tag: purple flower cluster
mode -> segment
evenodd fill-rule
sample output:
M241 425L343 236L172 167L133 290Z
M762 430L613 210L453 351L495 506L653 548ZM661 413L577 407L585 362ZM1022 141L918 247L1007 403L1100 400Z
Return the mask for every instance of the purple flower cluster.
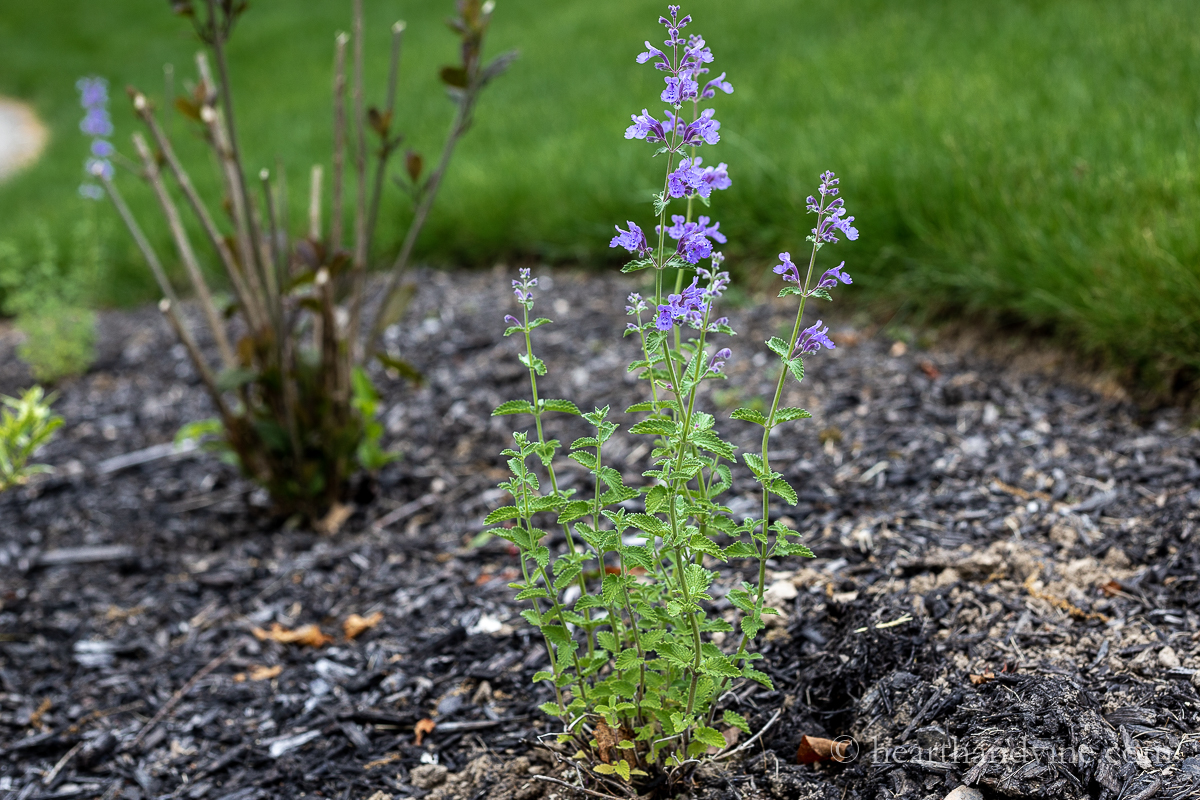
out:
M692 20L690 15L679 17L679 6L671 4L668 8L669 17L660 17L660 23L666 27L668 38L663 42L669 53L645 41L646 50L636 56L637 63L652 63L656 69L670 74L663 79L666 85L659 98L678 111L687 100L697 104L702 100L714 98L718 90L728 94L734 91L724 72L701 87L700 81L710 70L704 65L713 62L713 54L702 37L695 35L684 37L681 32ZM644 108L641 115L632 115L633 124L625 132L626 139L644 139L651 143L666 142L673 152L703 144L716 144L719 140L720 123L715 119L713 109L697 110L692 121L688 122L672 111L665 111L666 121L659 122Z
M626 139L645 139L648 143L667 142L669 135L674 134L676 140L670 149L679 150L688 147L695 147L705 143L712 145L720 141L719 131L721 123L713 118L715 113L714 109L705 109L692 123L686 123L677 115L667 112L666 122L657 121L644 107L642 115L632 115L633 125L629 126L624 134Z
M779 254L779 258L782 263L773 267L773 272L782 276L783 281L799 284L800 280L798 269L790 257L790 252L783 252Z
M844 284L852 284L853 282L849 275L842 270L846 262L842 261L839 265L826 271L819 280L816 289L823 289L827 290L836 287L839 281Z
M519 280L512 280L512 286L514 290L514 295L521 304L528 308L532 307L533 301L533 295L531 289L538 285L538 278L531 278L531 273L529 268L521 268L519 272Z
M857 240L859 232L851 223L855 220L853 216L847 217L843 199L839 197L838 180L833 172L827 171L821 174L819 188L820 201L810 195L805 203L809 212L818 214L818 222L812 233L815 241L823 243L836 243L838 231L851 241ZM830 197L828 204L824 201Z
M700 260L710 257L713 252L711 239L724 244L728 240L719 230L720 222L709 225L710 219L706 216L701 216L694 222L687 222L683 215L672 215L673 225L665 230L667 235L678 242L676 252L683 260L691 264L697 264ZM661 226L656 226L656 232L662 233Z
M822 327L822 321L818 320L815 324L803 330L797 340L794 355L804 355L816 353L823 347L827 349L835 349L836 345L828 336L828 326Z
M76 84L80 97L81 106L85 111L85 115L80 124L81 131L92 138L89 157L85 163L85 170L90 177L112 179L114 172L110 159L116 150L108 139L114 132L114 127L107 108L108 100L107 81L102 78L81 78ZM98 184L88 182L81 185L79 189L81 195L91 199L100 199L103 195L103 190Z
M681 294L669 294L667 304L660 304L657 308L658 315L655 322L656 328L661 331L670 331L675 323L683 321L694 327L699 327L703 322L703 316L709 307L704 298L704 291L698 285L698 278L694 278L692 284L683 290Z
M709 362L708 369L708 374L719 374L723 371L725 364L732 354L730 348L723 348L715 353Z
M632 221L628 221L629 231L623 230L616 226L618 235L613 237L610 243L610 247L622 247L640 257L644 257L650 253L651 249L641 228Z
M714 190L724 190L731 185L727 165L723 162L715 167L710 166L701 168L702 158L698 157L693 159L683 158L678 167L668 177L668 197L680 198L698 194L704 198L708 198Z

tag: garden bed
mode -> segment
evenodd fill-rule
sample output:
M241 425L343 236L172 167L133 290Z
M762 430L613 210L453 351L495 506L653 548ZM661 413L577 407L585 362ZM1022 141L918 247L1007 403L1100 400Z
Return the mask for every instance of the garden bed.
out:
M389 444L406 456L357 488L352 513L332 536L271 519L264 496L211 454L170 448L179 425L211 415L207 396L157 311L102 314L96 367L60 391L65 427L42 455L56 472L0 498L0 794L6 800L57 798L258 800L309 795L365 800L373 795L490 798L574 797L575 774L536 743L554 724L536 709L549 692L529 682L546 658L506 584L517 575L515 557L500 539L472 546L488 510L502 504L500 450L520 418L491 418L490 409L527 391L514 342L500 338L512 275L492 273L423 273L409 325L389 342L426 375L419 388L381 379ZM1200 437L1171 409L1150 414L1051 375L948 348L908 349L849 323L831 326L839 349L810 359L807 379L784 399L815 416L773 437L775 460L801 494L798 506L775 509L806 535L818 558L773 563L770 596L788 612L759 639L774 691L746 684L725 701L766 732L742 752L698 771L693 795L706 798L940 798L964 782L991 798L1186 798L1200 793ZM635 344L617 339L630 281L558 271L541 285L542 311L560 324L539 330L547 395L622 410L645 390L624 372ZM721 417L767 391L761 342L789 322L786 308L765 304L731 313L737 398L717 387L709 400ZM795 764L801 736L854 737L858 756L848 763ZM617 434L605 455L635 486L647 464L645 438ZM1 345L0 392L13 393L26 379L10 357L12 336ZM751 512L756 497L750 474L735 472L734 513ZM732 563L713 588L718 610L749 564ZM583 433L568 418L552 420L550 433L566 441ZM750 425L726 421L734 442L752 445ZM299 643L275 640L316 625Z

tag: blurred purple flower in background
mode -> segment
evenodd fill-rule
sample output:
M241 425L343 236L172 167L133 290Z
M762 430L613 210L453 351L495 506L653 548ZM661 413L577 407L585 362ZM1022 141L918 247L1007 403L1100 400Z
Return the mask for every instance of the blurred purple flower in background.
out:
M107 108L108 98L106 79L95 77L85 77L76 82L76 87L80 94L80 105L86 112L80 123L80 128L83 133L94 138L90 146L91 157L85 161L85 170L89 176L109 180L113 177L114 169L109 159L115 152L114 146L106 139L114 134L114 127ZM91 199L98 199L104 195L101 187L93 183L83 183L78 190L82 196Z

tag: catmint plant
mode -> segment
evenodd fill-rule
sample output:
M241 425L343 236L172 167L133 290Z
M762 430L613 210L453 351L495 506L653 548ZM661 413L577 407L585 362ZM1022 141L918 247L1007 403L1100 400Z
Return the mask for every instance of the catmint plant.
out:
M482 49L495 7L493 0L457 0L457 15L447 21L459 40L459 63L438 72L456 111L435 167L425 171L423 157L410 150L395 181L411 195L412 212L404 238L379 292L368 286L383 187L403 137L396 129L396 100L404 22L393 25L387 87L383 108L365 105L363 0L352 1L353 32L336 36L329 222L323 223L324 165L313 165L307 193L307 230L293 231L284 174L261 169L256 187L246 168L237 129L227 53L228 38L247 7L246 0L171 0L171 9L190 20L205 49L195 58L199 78L192 92L173 101L213 151L224 195L216 211L200 194L159 121L153 101L134 87L127 92L148 136L133 134L136 159L116 158L115 164L132 167L150 184L215 347L216 360L201 351L162 262L116 186L106 83L91 77L78 83L86 115L81 128L92 139L85 196L107 193L144 256L164 296L160 307L186 349L219 417L187 426L180 435L214 435L217 444L249 477L268 489L276 511L316 521L346 519L337 505L349 495L349 479L358 469L373 471L397 457L380 447L379 399L366 370L374 362L408 379L420 374L382 341L385 330L399 320L416 287L402 282L456 146L472 124L480 93L516 58L513 52L485 62ZM222 308L211 291L169 182L182 194L228 281L233 302ZM344 229L351 208L353 231ZM351 203L345 185L353 177Z
M654 441L645 485L630 487L605 457L605 445L618 429L607 406L583 413L569 400L542 398L537 385L547 366L534 352L535 331L551 321L535 315L537 279L524 269L512 287L520 312L506 316L506 336L517 336L532 390L529 398L504 403L493 413L532 415L533 429L514 433L514 446L504 451L512 477L501 485L513 502L489 514L487 523L518 548L522 579L512 584L518 599L532 604L522 615L544 636L550 665L533 679L550 683L556 697L540 708L563 723L560 741L577 741L577 754L602 778L636 781L664 768L672 780L684 777L710 749L728 747L716 721L749 732L745 719L721 703L734 681L751 680L770 686L770 677L753 667L760 656L750 645L774 610L764 606L765 570L770 558L813 555L793 529L770 518L772 497L794 506L797 492L770 463L770 435L778 426L811 416L805 410L781 406L786 381L804 379L804 357L835 346L823 322L801 328L809 298L831 299L830 288L850 281L841 264L814 278L819 250L840 240L858 238L832 173L822 174L817 199L809 198L808 210L816 215L808 263L802 272L787 252L780 255L781 296L797 298L796 318L789 339L774 337L765 344L778 358L774 393L767 412L739 407L731 418L762 428L761 449L740 456L761 492L761 514L737 520L721 498L732 487L737 448L719 435L714 414L705 411L705 382L724 379L734 356L726 341L735 333L717 308L730 281L719 246L727 241L718 224L695 207L731 185L729 165L706 166L700 151L720 142L720 124L707 102L734 91L724 73L708 79L713 54L703 38L688 31L693 19L669 5L663 49L648 42L637 60L665 73L661 120L645 109L634 115L625 137L658 145L653 155L664 157L662 190L651 197L657 223L645 229L633 220L617 228L610 244L633 256L623 271L653 270L653 295L628 294L626 335L636 339L641 356L628 367L645 382L644 398L625 411L641 417L628 431ZM580 416L592 432L567 446L569 457L592 475L586 491L564 490L556 472L562 443L550 437L546 418L555 412ZM737 629L709 610L718 563L750 564L758 579L723 591L740 615ZM551 550L551 529L562 533L564 548Z

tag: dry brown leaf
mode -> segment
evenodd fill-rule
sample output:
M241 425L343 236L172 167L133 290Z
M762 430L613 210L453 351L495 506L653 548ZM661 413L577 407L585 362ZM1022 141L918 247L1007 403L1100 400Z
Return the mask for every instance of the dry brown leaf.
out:
M249 680L254 681L260 681L272 679L280 675L283 669L282 665L269 666L259 665L255 665L250 668L248 675Z
M601 761L606 764L612 763L612 752L616 747L618 740L618 733L602 719L597 724L594 730L594 735L598 748Z
M980 674L969 674L969 680L974 685L982 685L995 678L995 674L990 669Z
M801 764L807 764L830 760L842 762L853 758L855 750L854 744L850 739L833 740L805 735L801 739L797 752L796 761Z
M343 623L343 630L347 639L354 639L364 632L378 625L383 620L383 612L377 611L364 618L356 613L350 615Z
M1113 597L1119 595L1123 590L1121 584L1114 580L1110 580L1100 586L1100 588L1107 597Z
M423 718L416 723L414 727L415 741L415 746L421 746L425 735L432 732L436 728L436 723L431 719L427 718Z
M391 752L379 759L366 763L363 768L365 770L369 770L399 761L401 757L400 753L396 752Z
M314 525L318 532L329 535L336 534L354 512L354 506L350 504L335 503L329 510L324 518Z
M256 627L251 630L254 636L260 640L265 641L269 640L284 643L294 643L319 648L334 641L332 637L325 635L315 624L308 624L292 630L287 629L278 623L272 623L270 631L266 631Z

